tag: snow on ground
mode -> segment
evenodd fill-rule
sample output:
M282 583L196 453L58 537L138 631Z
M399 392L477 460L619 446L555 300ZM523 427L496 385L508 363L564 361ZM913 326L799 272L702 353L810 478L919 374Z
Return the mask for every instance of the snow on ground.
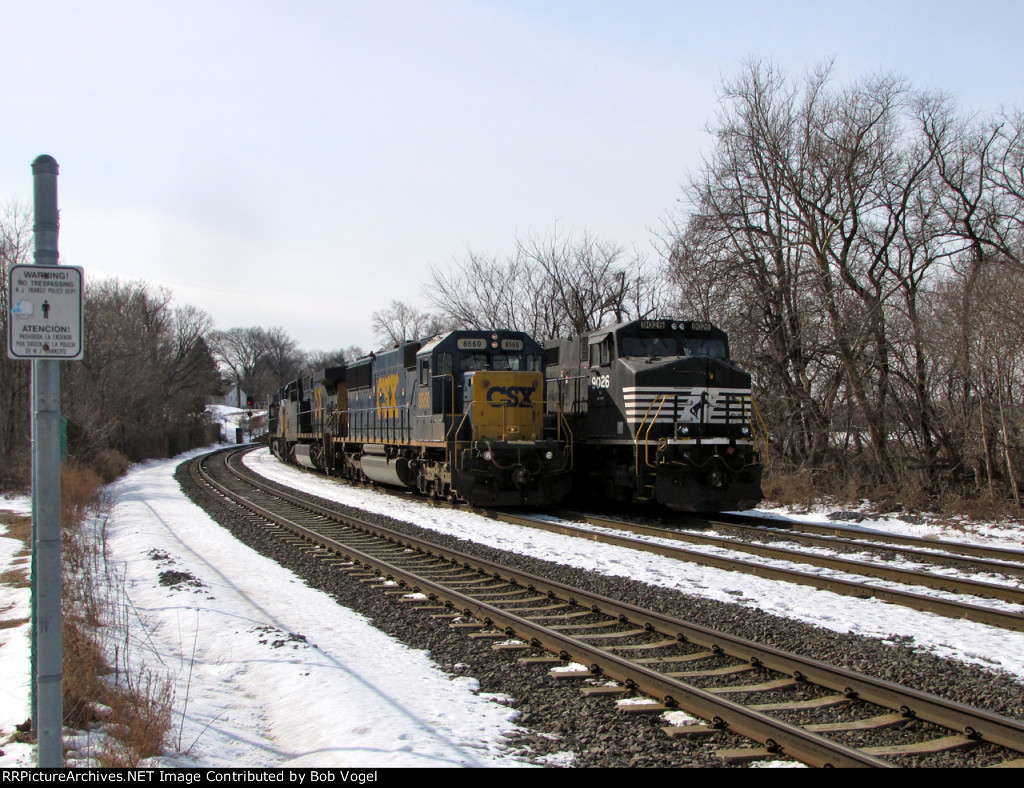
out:
M940 655L1003 670L1024 677L1024 633L1008 631L978 623L945 618L872 599L859 599L717 569L681 563L677 560L499 522L467 512L427 508L411 499L407 503L369 489L351 488L280 463L265 449L247 455L247 464L262 475L321 497L377 512L498 548L538 558L547 558L613 576L621 576L689 594L757 608L773 614L797 619L825 628L888 640L910 638L914 646ZM889 521L877 520L871 525L883 530ZM956 534L943 533L944 538L954 539ZM939 536L937 526L931 535Z
M0 677L4 677L0 684L0 736L7 738L14 730L14 726L29 718L29 676L30 642L28 622L31 614L29 588L22 583L14 583L12 575L28 577L30 558L24 542L6 535L10 529L0 524L0 576L5 576L6 582L0 583ZM0 766L29 765L35 762L34 746L16 743L3 744L4 755L0 755ZM31 504L28 498L0 499L0 509L27 516L31 516Z
M431 663L426 652L411 650L372 627L365 618L341 608L327 595L308 587L301 579L241 544L182 495L172 475L181 458L144 464L110 487L114 504L106 529L109 551L124 573L124 593L133 612L135 658L174 677L177 689L174 737L186 754L160 760L162 766L349 767L511 766L502 735L513 729L518 712L480 693L473 678L447 676ZM0 671L14 692L0 696L0 728L5 735L27 717L28 674L27 653L5 646L0 651ZM0 767L26 765L25 752L6 748ZM171 587L160 584L160 573L174 571L195 578Z
M427 654L401 646L290 573L240 544L183 496L172 474L184 457L138 466L110 488L113 505L106 527L109 553L124 578L124 594L136 619L133 638L136 658L174 677L177 687L174 737L185 754L159 760L165 766L508 766L517 763L508 757L502 734L514 729L517 712L478 692L473 679L447 676L431 663ZM282 465L264 449L248 455L247 463L261 474L314 494L504 549L748 606L833 629L885 639L911 638L918 648L1024 676L1024 635L965 621L956 621L872 600L855 599L524 528L468 513L427 507L365 489L356 489ZM9 736L14 724L28 717L28 627L3 624L28 617L28 589L0 587L0 735ZM887 520L870 522L870 528L960 539L966 534ZM1009 527L972 527L969 537L1019 547L1021 537ZM35 753L25 745L4 745L0 767L32 765ZM0 573L10 570L21 543L0 534ZM173 571L186 580L174 586L160 585L160 573ZM0 507L28 512L27 500L0 501Z
M879 532L926 539L944 540L978 544L1018 551L1024 550L1024 530L1019 524L1007 523L988 523L976 522L963 518L944 521L933 518L915 516L911 522L895 518L880 518L855 511L858 522L842 523L844 527L864 530L867 537L875 535ZM798 513L784 507L760 507L759 512L766 516L781 517L799 522L820 523L828 521L822 511Z

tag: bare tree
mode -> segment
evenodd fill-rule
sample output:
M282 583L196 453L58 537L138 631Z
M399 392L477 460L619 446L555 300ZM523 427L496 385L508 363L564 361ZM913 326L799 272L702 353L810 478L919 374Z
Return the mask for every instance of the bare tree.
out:
M865 78L844 89L833 89L828 65L815 70L797 87L771 66L755 62L722 88L722 109L713 128L716 149L688 188L690 213L681 224L668 264L682 300L711 317L724 314L775 403L773 415L787 426L781 431L783 452L801 465L818 467L826 460L830 436L847 451L870 458L863 469L877 480L894 478L891 436L907 410L894 400L894 365L909 367L893 358L895 343L890 322L897 316L918 330L917 299L938 254L923 191L934 161L928 147L906 133L910 95L906 84L892 76ZM914 384L926 386L925 369L912 361ZM916 407L918 427L928 411L926 397ZM911 347L921 361L920 333Z
M341 348L331 351L316 351L305 354L300 374L306 374L327 368L340 366L367 355L361 348L353 345L346 348Z
M219 363L224 366L236 389L236 407L242 407L241 390L255 396L258 385L258 372L267 350L263 328L256 327L243 328L239 327L212 333L210 341L211 350Z
M211 392L211 381L219 380L219 372L206 340L212 332L213 321L209 314L191 305L174 308L173 317L173 333L165 348L165 374L167 398L175 402L174 408L179 412L200 415Z
M8 289L10 268L15 265L31 263L32 242L31 231L32 218L29 209L13 201L0 210L0 341L3 345L0 355L0 483L7 476L6 469L10 469L9 485L25 484L27 480L17 469L27 467L27 463L20 461L29 452L29 400L30 362L12 360L7 357L8 323L11 314Z
M922 131L935 159L938 177L936 187L945 221L945 230L953 251L969 255L977 262L996 257L1022 264L1024 245L1024 113L1004 114L995 119L979 122L974 118L959 115L951 99L941 96L924 96L918 102L918 118Z
M296 342L280 327L272 327L263 331L264 350L260 359L258 370L258 384L256 390L250 393L264 401L286 383L296 377L303 364L304 360Z
M240 397L242 391L255 402L264 402L278 391L283 384L295 378L304 367L305 359L297 344L282 327L249 327L213 332L210 341L211 351L236 389L236 407L245 406Z
M592 330L602 325L658 314L662 306L659 287L638 253L627 259L622 249L586 233L577 240L572 234L547 238L516 239L515 255L502 259L489 259L471 252L466 260L447 272L434 269L429 294L431 301L453 324L468 328L502 328L524 331L539 337L563 336Z
M186 446L188 439L178 436L201 423L206 399L219 385L219 377L204 337L211 323L209 316L193 307L172 308L170 291L139 281L106 280L87 283L85 298L85 359L66 366L63 376L62 409L68 421L69 451L77 457L87 457L107 448L118 449L133 459L161 456Z
M531 330L530 306L540 294L534 283L533 273L516 258L503 260L491 259L470 251L466 260L447 272L434 268L432 272L432 282L428 289L428 297L452 325L467 329L488 329Z
M438 315L422 311L411 305L399 300L393 300L388 308L374 312L372 316L372 326L374 333L380 340L380 349L388 348L409 340L413 340L435 335L447 330L445 321Z

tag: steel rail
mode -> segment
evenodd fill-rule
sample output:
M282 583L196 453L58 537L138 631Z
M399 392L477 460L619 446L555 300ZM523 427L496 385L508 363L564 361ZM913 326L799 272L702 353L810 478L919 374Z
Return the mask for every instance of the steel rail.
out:
M914 609L977 622L1015 631L1024 631L1024 614L1004 611L973 604L949 601L936 597L803 572L771 566L737 558L728 558L668 545L662 545L640 539L590 530L573 524L554 522L510 513L480 512L486 516L503 521L651 553L730 571L736 571L767 579L794 583L849 596L862 598L869 595L882 601L898 604Z
M585 514L586 523L600 527L613 528L676 541L713 546L775 559L815 565L912 585L917 585L945 591L996 599L1013 604L1024 604L1024 588L905 569L840 557L805 553L788 548L757 543L741 542L725 537L719 537L691 531L672 530ZM1024 566L1015 566L1017 570L1024 574Z
M703 523L750 526L753 521L759 524L755 527L768 528L778 528L781 532L797 531L815 534L838 536L854 539L874 540L935 550L943 550L961 555L1024 563L1024 550L995 547L939 539L892 534L854 526L818 524L771 518L753 518L748 516L719 513L712 519L697 518Z
M511 572L508 568L458 551L441 548L380 526L345 517L359 527L404 547L425 548L432 557L448 560L491 576L619 619L671 637L803 680L900 712L906 716L962 732L969 737L999 745L1018 752L1024 752L1024 723L993 713L949 701L936 696L821 662L646 610L523 572ZM337 519L338 513L282 492L252 479L245 481L320 516ZM461 604L477 605L492 622L497 620L497 608L477 600L459 600ZM565 636L541 628L543 637L532 634L542 644L556 644ZM626 661L601 652L617 672ZM410 587L431 582L415 574L416 581L406 581ZM677 698L655 687L654 696ZM620 679L600 662L596 662L603 672ZM304 528L312 538L323 539L321 535ZM383 563L379 558L367 556L367 562ZM502 611L501 616L513 615ZM509 623L516 632L521 631Z
M928 544L919 547L898 545L887 541L885 535L879 532L866 532L862 538L854 538L798 532L765 524L761 518L751 518L750 522L726 520L697 520L701 525L722 526L762 536L766 535L798 542L825 547L844 547L865 550L883 550L921 562L948 565L963 569L973 570L1024 578L1024 563L980 557L971 557L939 551L944 550L945 546ZM599 523L603 518L580 515L589 521L593 519ZM943 545L953 544L946 541Z

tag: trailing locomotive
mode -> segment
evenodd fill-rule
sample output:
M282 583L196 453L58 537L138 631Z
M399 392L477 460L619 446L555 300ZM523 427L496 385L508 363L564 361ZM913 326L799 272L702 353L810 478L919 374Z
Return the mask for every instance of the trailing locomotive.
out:
M559 502L570 489L570 447L557 420L545 431L543 348L524 333L506 331L458 331L430 340L416 341L296 380L284 387L270 410L270 448L278 458L340 477L418 489L423 494L485 506L545 505Z
M552 412L561 409L574 435L574 492L622 501L659 502L677 510L697 512L753 508L762 498L760 458L749 375L729 360L727 334L706 321L640 320L616 325L570 339L546 341L547 375Z

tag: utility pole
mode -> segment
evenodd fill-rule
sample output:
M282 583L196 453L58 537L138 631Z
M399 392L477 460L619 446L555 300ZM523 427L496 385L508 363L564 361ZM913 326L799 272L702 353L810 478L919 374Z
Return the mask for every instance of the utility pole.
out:
M82 268L59 265L57 189L58 164L52 157L43 155L33 161L34 191L34 265L13 265L9 272L8 357L32 362L32 569L31 573L32 619L32 681L31 704L32 725L37 737L38 766L55 769L63 766L62 722L63 718L61 504L61 459L60 360L77 360L83 358Z
M63 767L62 722L63 715L62 674L61 547L60 403L60 361L48 358L32 360L33 438L32 500L33 504L33 636L36 667L33 724L37 734L38 766L45 768ZM58 164L51 156L40 156L34 162L35 266L57 266L59 257L58 248L59 218L57 204Z

